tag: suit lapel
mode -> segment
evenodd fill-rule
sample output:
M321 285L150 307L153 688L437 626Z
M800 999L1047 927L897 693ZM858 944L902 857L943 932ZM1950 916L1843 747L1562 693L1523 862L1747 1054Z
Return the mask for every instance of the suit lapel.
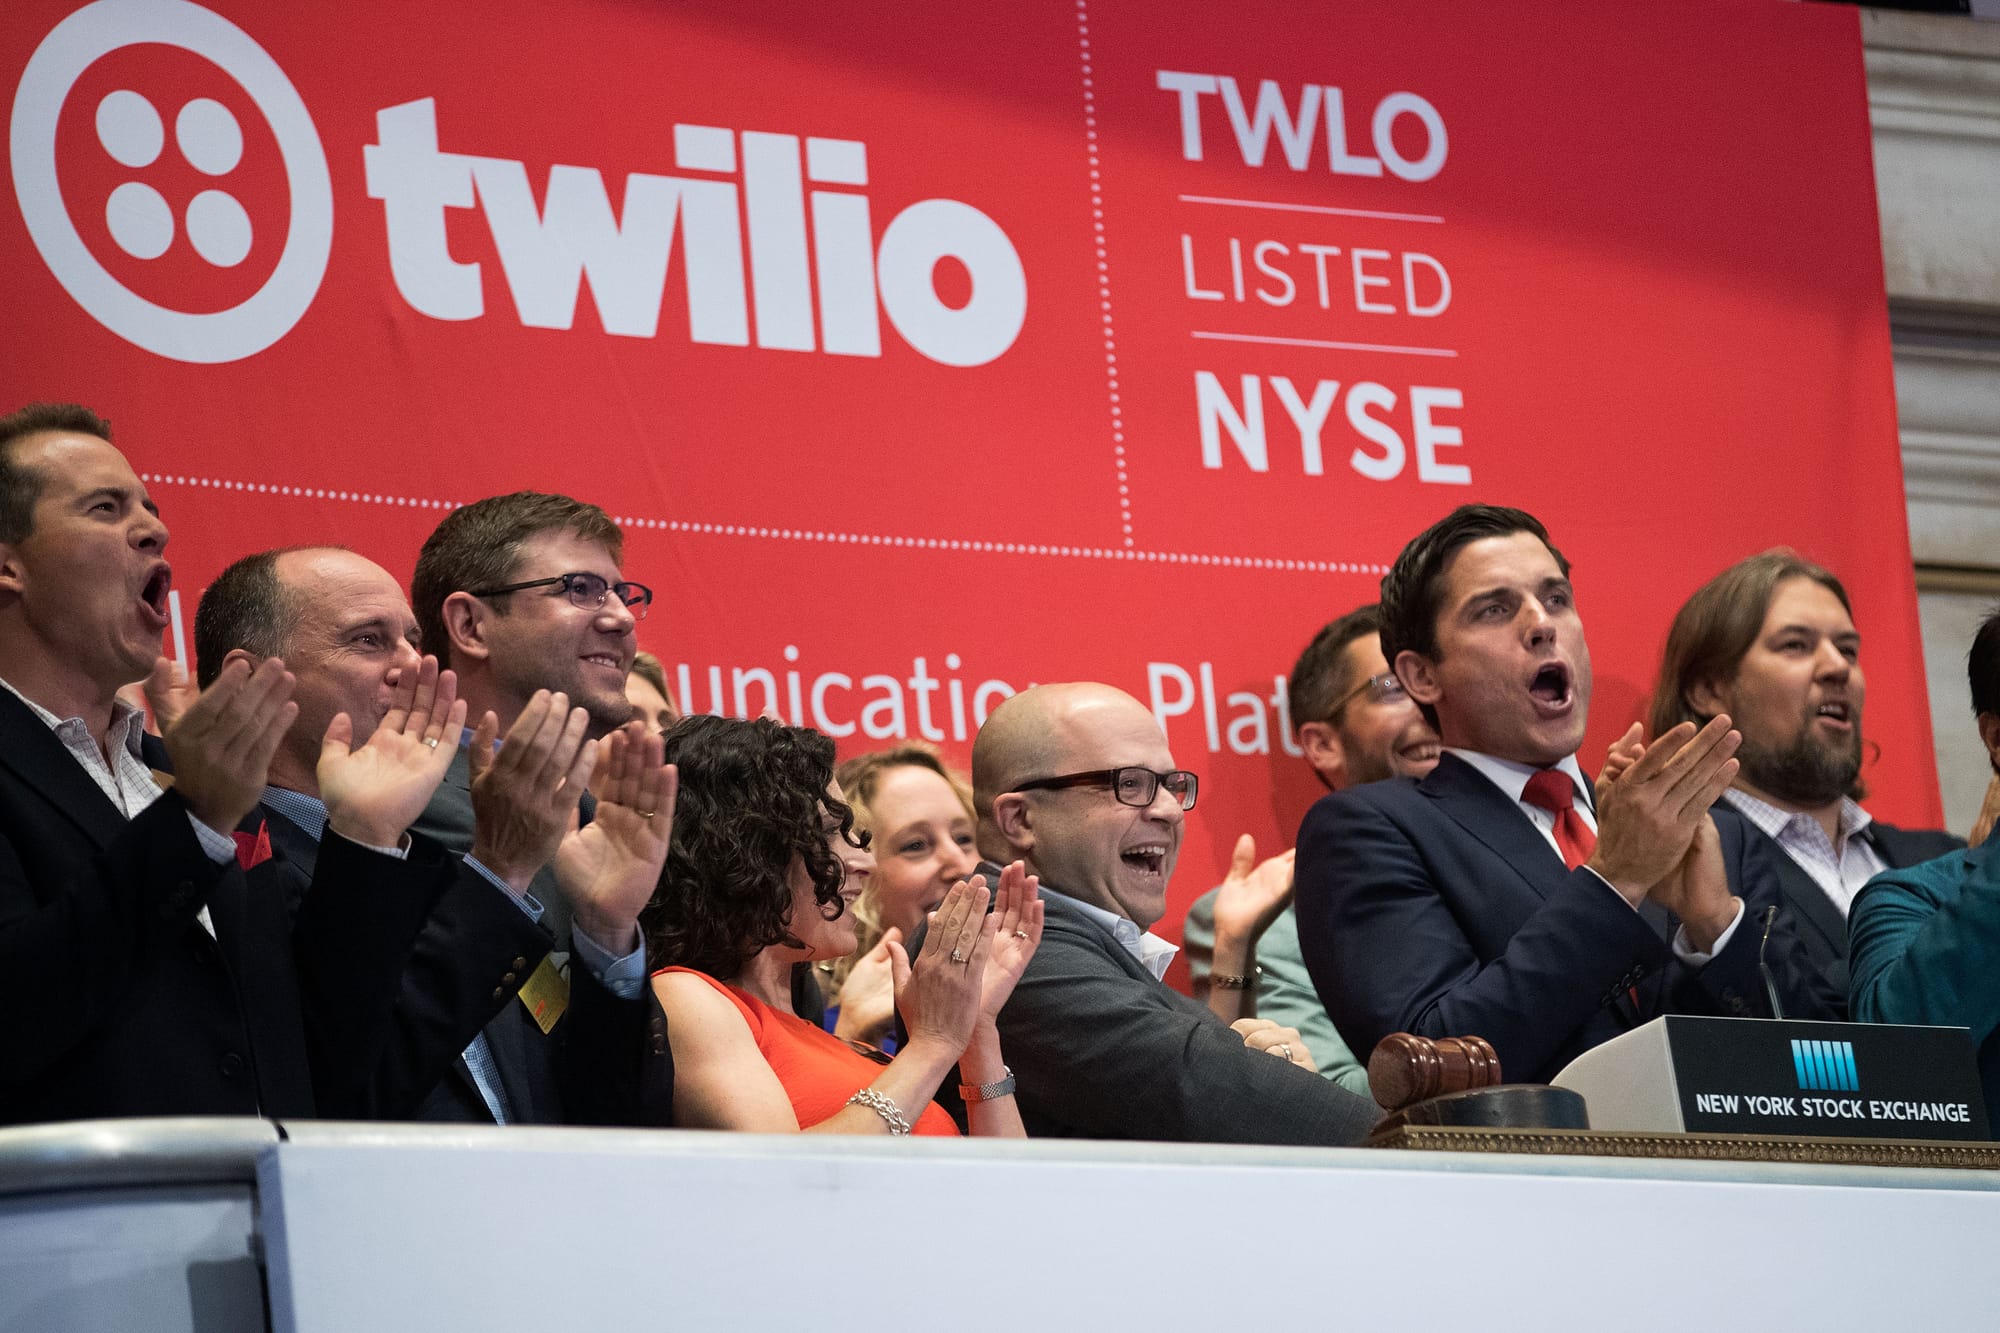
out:
M1846 958L1848 933L1846 921L1826 893L1783 847L1746 820L1746 833L1766 839L1776 864L1780 889L1801 930L1808 930L1817 936L1825 953L1836 959Z
M265 829L275 855L295 865L310 877L316 865L319 842L292 820L264 805L259 805L247 818L242 826L243 830L254 833L260 825Z
M1419 783L1418 790L1437 801L1441 809L1517 874L1539 897L1547 898L1570 874L1562 859L1518 805L1475 768L1451 753L1445 753L1432 773Z
M503 1089L515 1123L533 1124L562 1123L556 1107L545 1105L543 1080L536 1076L537 1065L548 1058L547 1041L518 999L510 999L505 1008L484 1030L494 1069Z
M124 827L128 821L54 734L13 692L0 688L0 763L15 772L27 787L40 793L56 811L73 823L99 847L107 845Z

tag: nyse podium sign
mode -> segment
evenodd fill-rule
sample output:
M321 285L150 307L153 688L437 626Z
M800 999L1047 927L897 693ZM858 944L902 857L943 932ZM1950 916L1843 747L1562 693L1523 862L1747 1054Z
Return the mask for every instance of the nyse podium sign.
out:
M1578 1056L1554 1081L1585 1095L1592 1129L1922 1140L1987 1140L1987 1116L1969 1033L1959 1028L1666 1016Z
M1690 1131L1922 1139L1988 1139L1987 1118L1968 1032L1955 1028L1670 1017L1666 1020L1685 1128Z
M858 750L921 736L961 761L989 710L1032 681L1102 678L1147 700L1204 786L1168 917L1214 881L1240 831L1280 850L1313 797L1282 680L1319 625L1367 600L1407 539L1464 500L1532 508L1573 562L1597 675L1589 755L1635 717L1676 603L1731 560L1786 543L1839 572L1867 634L1878 814L1922 826L1938 820L1902 495L1858 20L1852 10L1761 0L1609 5L1152 0L965 2L497 0L278 6L242 0L9 0L0 40L9 165L0 202L0 281L21 318L0 324L0 405L73 398L104 410L168 519L183 600L246 550L333 539L406 574L423 539L451 505L528 486L603 503L626 527L626 573L662 592L643 633L690 710L781 715Z

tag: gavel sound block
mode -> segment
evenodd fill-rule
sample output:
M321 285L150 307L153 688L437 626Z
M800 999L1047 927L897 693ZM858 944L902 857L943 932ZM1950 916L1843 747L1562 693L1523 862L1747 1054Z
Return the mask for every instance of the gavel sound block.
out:
M1371 1054L1368 1066L1371 1093L1388 1114L1376 1127L1377 1134L1406 1125L1441 1125L1514 1128L1588 1129L1588 1117L1582 1097L1568 1090L1541 1085L1502 1085L1499 1059L1490 1044L1477 1036L1431 1039L1407 1033L1393 1033L1384 1038Z

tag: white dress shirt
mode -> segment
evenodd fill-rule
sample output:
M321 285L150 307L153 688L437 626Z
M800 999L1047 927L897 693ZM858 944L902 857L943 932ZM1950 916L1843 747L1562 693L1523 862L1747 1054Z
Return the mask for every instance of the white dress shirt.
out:
M164 793L142 756L144 713L122 700L114 701L110 731L111 749L109 760L81 716L62 719L26 696L2 678L0 684L22 701L50 730L100 790L128 821L138 816ZM215 864L224 864L237 855L235 840L207 826L189 812L189 822L204 852ZM204 903L196 918L212 937L215 931L208 907Z
M1134 922L1098 906L1052 890L1045 885L1039 890L1043 896L1062 898L1111 933L1121 946L1157 979L1163 979L1179 947L1147 931L1142 931Z
M1819 886L1845 919L1855 896L1873 875L1889 868L1867 837L1857 836L1872 823L1872 817L1850 798L1842 797L1839 810L1839 840L1830 840L1818 819L1809 813L1784 811L1749 793L1733 787L1725 792L1723 798L1768 836Z

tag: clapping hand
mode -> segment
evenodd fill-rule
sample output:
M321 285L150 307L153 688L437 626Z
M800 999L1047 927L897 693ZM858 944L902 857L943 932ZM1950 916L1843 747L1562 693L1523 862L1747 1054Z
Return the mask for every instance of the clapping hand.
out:
M1039 878L1026 872L1024 863L1016 860L1003 869L992 919L994 924L986 960L981 995L981 1019L986 1023L993 1024L1042 940L1045 906L1038 896Z
M1737 918L1737 901L1729 885L1718 831L1712 817L1704 811L1682 862L1653 890L1652 898L1679 918L1687 933L1688 943L1696 952L1709 953L1720 935Z
M1643 757L1645 750L1642 724L1635 721L1619 740L1613 742L1608 748L1606 760L1599 773L1593 788L1597 805L1601 807L1611 785Z
M574 910L574 925L613 956L629 953L639 946L638 916L657 886L670 842L678 787L677 768L663 763L664 737L646 735L643 723L634 721L600 741L593 788L598 799L592 822L563 836L554 858L559 886Z
M403 670L395 684L391 707L361 748L352 748L353 723L346 711L336 714L326 730L317 767L317 784L327 810L328 826L351 841L374 847L395 847L428 804L456 754L466 712L466 702L456 698L456 673L439 670L436 657L425 655L415 671Z
M1597 845L1588 865L1636 906L1682 862L1710 806L1733 781L1739 766L1734 754L1742 739L1726 715L1719 715L1698 731L1687 721L1659 736L1633 764L1609 781L1600 781Z
M183 662L162 656L157 658L151 672L141 684L142 696L151 715L154 733L162 736L174 725L200 695Z
M228 662L210 687L193 700L162 737L175 773L175 789L195 819L227 836L256 805L263 793L272 756L298 714L298 705L290 700L295 681L279 658L267 658L253 669L242 659Z
M913 965L900 942L889 945L898 1007L910 1039L908 1050L927 1041L947 1050L954 1061L963 1053L980 1019L987 962L999 920L986 911L990 895L980 875L954 886L930 916L924 947Z
M1969 843L1973 848L1982 845L1990 835L2000 814L2000 773L1989 781L1981 807L1968 838Z
M848 970L838 996L839 1013L833 1034L841 1039L879 1047L883 1036L895 1019L894 996L895 978L890 945L902 942L902 932L897 926L886 929L876 945L855 961Z
M490 710L480 721L468 752L475 823L474 858L517 891L525 893L535 874L554 857L590 777L598 752L587 740L588 713L582 708L570 708L566 694L538 689L520 713L496 755L493 749L499 722Z

